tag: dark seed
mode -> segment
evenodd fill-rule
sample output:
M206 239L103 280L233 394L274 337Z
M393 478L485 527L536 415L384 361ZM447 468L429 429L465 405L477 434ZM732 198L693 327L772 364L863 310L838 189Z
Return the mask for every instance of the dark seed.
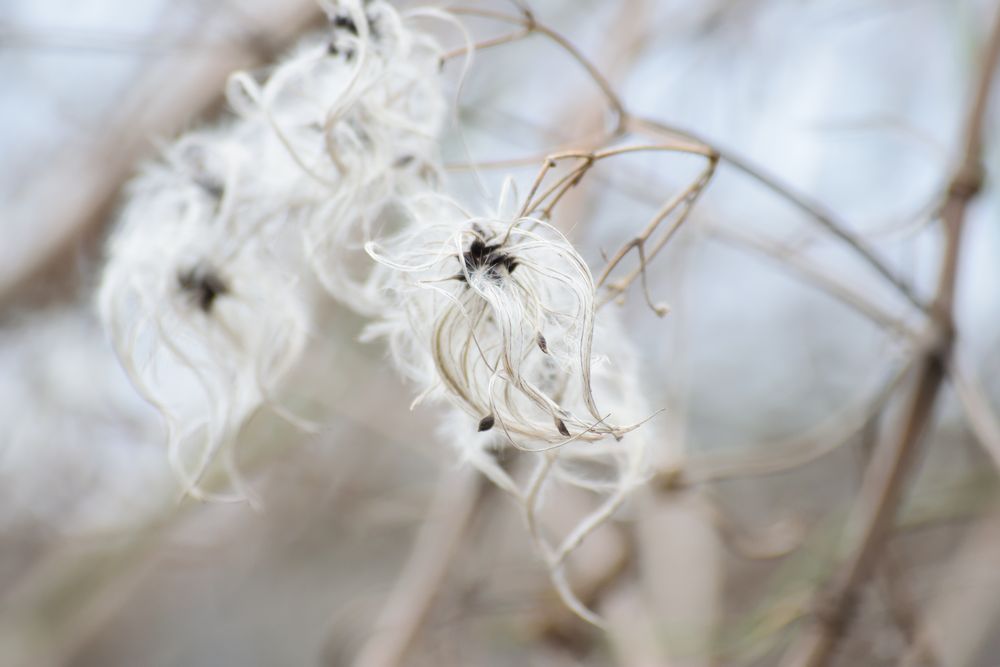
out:
M548 354L547 342L544 336L540 333L538 333L537 338L537 342L538 346L544 354Z
M464 251L461 258L466 270L470 274L477 270L484 270L485 276L494 282L499 284L504 279L499 267L504 267L509 275L518 265L517 259L503 252L499 243L488 244L480 238L475 238L470 244L468 249Z
M478 432L483 432L488 431L492 429L495 423L495 419L493 415L488 415L481 419L478 426Z
M217 180L209 176L200 176L195 178L195 183L207 194L214 199L218 200L221 199L224 193L224 185Z
M189 295L193 302L205 313L209 313L218 297L227 294L229 290L225 282L213 270L196 267L178 273L178 284L181 290Z
M555 421L557 429L558 429L559 433L565 437L569 437L570 433L562 420L557 418Z
M350 16L340 14L334 17L333 22L334 28L345 28L354 35L358 35L358 30L356 24Z

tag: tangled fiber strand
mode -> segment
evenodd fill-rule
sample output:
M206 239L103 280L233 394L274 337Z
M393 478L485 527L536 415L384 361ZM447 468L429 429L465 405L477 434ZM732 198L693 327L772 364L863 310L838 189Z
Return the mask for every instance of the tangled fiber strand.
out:
M350 2L328 7L332 29L326 38L309 41L273 71L262 85L246 72L232 75L226 92L231 105L247 125L269 137L265 150L265 163L284 166L263 175L265 189L284 194L290 217L301 227L305 252L316 274L333 297L367 316L380 310L379 291L367 283L368 260L360 250L376 224L392 226L398 215L394 210L398 200L439 180L438 140L446 109L439 71L441 49L428 35L411 29L390 4L376 1L368 3Z
M646 478L645 440L633 432L649 415L636 383L634 356L613 312L596 313L594 280L586 263L568 240L546 220L520 215L471 216L440 193L439 136L446 110L438 69L443 53L432 39L413 29L388 3L351 0L327 6L331 27L322 39L311 39L262 77L239 71L230 77L226 93L236 117L212 129L194 131L176 141L131 184L118 227L111 239L99 297L101 315L131 380L166 419L170 458L188 493L200 498L243 499L249 494L236 469L234 448L247 421L264 406L285 414L277 397L308 342L318 302L310 283L315 276L331 297L374 319L366 336L386 338L397 369L419 387L420 398L452 405L447 428L463 457L521 503L527 525L566 604L587 620L601 622L571 591L564 572L567 559L582 541L620 508L631 489ZM596 498L593 509L562 537L547 536L538 519L546 498L566 487L584 489ZM200 487L207 470L221 453L237 493L212 494ZM520 450L536 467L521 485L496 460L503 449Z
M369 330L371 335L386 334L396 363L428 395L442 396L478 421L478 431L499 430L515 448L536 451L577 441L593 442L607 437L620 438L637 424L617 426L599 411L592 392L594 313L594 285L588 266L566 238L547 222L531 218L504 219L489 217L463 218L459 208L440 197L430 195L410 202L409 208L414 217L409 227L397 236L367 246L374 259L395 272L396 283L386 279L384 288L394 293L398 305Z
M251 162L244 148L223 130L190 134L166 149L163 163L151 165L130 185L128 198L111 241L98 299L102 320L131 379L148 400L160 409L167 421L170 458L187 491L197 497L218 497L201 490L197 485L217 452L232 452L232 444L245 420L263 404L269 403L280 382L303 349L309 324L309 303L294 272L296 254L280 252L285 229L271 221L267 207L257 207L252 190L244 186L244 175ZM235 481L239 482L231 458L227 458Z
M520 217L470 217L444 198L428 194L409 203L414 217L409 228L397 236L367 245L371 254L393 277L382 280L398 304L368 329L369 337L387 337L395 365L422 391L417 401L437 399L455 407L445 429L465 459L521 503L527 525L549 567L555 586L569 607L591 623L601 623L573 594L562 572L567 558L589 534L609 519L623 504L630 490L648 478L645 438L632 432L649 414L638 386L634 353L617 320L617 311L594 312L595 289L589 268L565 237L543 220ZM556 543L544 535L538 520L543 498L562 485L592 491L599 500L595 509ZM497 454L507 447L518 450L535 459L535 469L525 484L519 484L497 461ZM611 409L601 413L595 395Z

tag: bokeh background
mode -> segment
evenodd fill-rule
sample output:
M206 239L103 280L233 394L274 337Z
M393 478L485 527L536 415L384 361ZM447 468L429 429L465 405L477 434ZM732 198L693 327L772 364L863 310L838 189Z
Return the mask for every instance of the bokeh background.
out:
M313 0L5 0L0 6L0 606L0 664L14 666L347 665L366 641L426 519L441 478L462 474L434 410L410 410L411 392L392 372L380 347L356 342L364 322L332 302L317 327L317 341L292 384L294 402L324 425L319 434L308 435L265 415L249 427L239 454L262 506L202 504L183 498L166 462L163 426L121 372L91 305L105 238L129 174L174 135L226 113L221 88L233 69L263 67L325 20ZM610 619L612 632L598 633L560 607L513 503L494 492L481 502L403 665L774 665L843 555L844 530L868 455L898 411L897 399L880 400L885 383L901 369L913 348L801 275L802 265L860 293L903 322L915 323L917 315L863 263L788 203L724 164L688 222L649 268L650 291L672 311L659 319L633 287L620 307L641 357L649 404L663 411L649 427L689 460L692 483L681 490L646 490L578 555L577 576L619 561L614 582L595 586L589 601ZM924 295L932 294L942 237L934 213L959 158L959 132L996 2L980 0L536 0L536 17L568 38L605 73L630 110L686 128L745 157L840 216ZM947 384L880 567L847 630L837 665L880 664L1000 666L1000 518L995 461L987 452L1000 436L990 414L1000 403L1000 207L993 176L1000 171L997 106L986 120L986 188L969 212L957 301L958 357L981 389L977 424ZM534 38L477 53L460 90L460 62L443 71L460 103L444 143L453 192L480 212L495 209L505 176L526 189L538 166L468 169L462 163L515 159L574 144L605 122L606 102L580 69L546 39ZM596 271L699 166L688 157L629 157L599 165L560 207L556 218ZM478 39L504 32L494 21L463 19ZM787 471L756 470L745 461L808 462ZM434 24L444 43L462 45L456 31ZM516 14L513 3L497 0L476 6Z

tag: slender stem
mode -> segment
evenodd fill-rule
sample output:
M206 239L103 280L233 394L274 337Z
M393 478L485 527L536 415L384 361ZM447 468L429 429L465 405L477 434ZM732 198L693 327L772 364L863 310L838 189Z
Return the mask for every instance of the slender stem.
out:
M646 152L670 152L701 156L714 163L714 157L710 151L702 146L690 143L675 142L667 144L645 144L621 146L592 151L580 150L570 150L552 154L547 156L530 189L521 212L521 217L540 209L543 203L548 202L542 211L544 216L548 216L568 190L577 184L590 169L599 161L622 155ZM537 194L548 173L557 166L557 162L569 159L579 160L578 164L560 177L541 194Z
M469 46L458 47L441 55L440 60L444 63L451 60L465 55L471 52L476 52L518 41L532 34L532 30L528 28L521 28L523 29L492 38L486 39Z
M354 662L354 667L395 667L403 663L416 640L433 603L451 567L455 554L463 542L463 537L481 505L485 489L484 478L470 466L455 473L445 473L424 524L421 528L410 556L376 624L375 630L359 652Z
M757 181L812 217L818 223L849 246L891 284L912 304L925 313L928 307L908 283L900 277L860 238L832 213L732 152L720 149L712 143L689 131L679 129L658 121L630 114L603 74L570 42L558 32L537 21L531 11L525 10L521 17L489 10L460 6L450 8L451 13L490 19L522 27L524 32L500 37L484 44L488 46L509 43L533 33L542 35L554 42L582 67L602 92L617 120L614 130L609 134L609 140L628 131L690 142L701 146L703 152L723 161ZM641 268L628 277L629 284L641 275ZM584 174L589 165L582 167Z
M954 176L941 212L945 233L944 255L936 295L930 313L938 334L938 342L927 347L919 362L915 382L894 437L884 441L868 468L860 501L856 509L857 545L845 564L821 599L820 610L814 623L786 654L783 664L789 667L823 667L829 663L856 607L861 587L868 579L877 565L892 528L905 482L912 467L920 440L928 425L944 378L953 342L953 306L966 208L982 186L981 150L983 127L991 86L1000 56L1000 15L998 11L989 40L965 126L963 158Z
M636 248L640 256L640 265L622 279L608 286L608 291L599 304L601 306L627 290L637 277L641 277L646 300L654 311L660 312L658 308L652 304L646 284L646 270L647 262L652 260L680 228L686 220L694 204L707 187L714 175L717 165L717 156L711 153L706 155L708 162L705 168L691 184L673 198L662 205L646 228L623 246L606 264L595 284L600 288L605 284L612 272L632 248ZM681 211L668 228L652 245L651 249L647 252L645 246L651 236L663 221L678 209Z
M814 202L743 158L708 141L689 131L675 128L655 120L630 115L626 118L625 127L631 131L644 134L686 139L700 143L709 148L724 162L757 181L808 215L837 238L844 242L898 290L909 302L922 311L926 311L927 307L909 284L897 275L874 252L865 241L850 231L848 225L818 203Z
M558 32L536 21L533 14L526 10L522 16L514 16L500 12L470 7L449 7L450 12L457 15L475 16L494 20L523 27L529 32L541 34L556 44L583 68L601 91L617 119L616 127L621 128L626 117L625 108L621 100L602 73L570 42Z

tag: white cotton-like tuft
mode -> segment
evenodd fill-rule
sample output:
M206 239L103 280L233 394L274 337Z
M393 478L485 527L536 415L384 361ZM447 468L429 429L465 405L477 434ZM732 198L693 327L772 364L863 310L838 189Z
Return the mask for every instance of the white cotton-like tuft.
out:
M198 484L217 455L223 453L236 486L242 486L231 453L245 423L263 405L284 412L275 395L301 355L310 329L315 299L311 279L316 276L333 298L365 314L383 308L382 293L370 279L372 263L362 249L374 226L392 225L401 198L439 177L438 136L446 110L438 69L441 50L432 39L410 27L388 3L351 1L328 7L331 25L320 36L307 39L288 57L261 75L239 72L232 74L225 93L235 116L217 127L190 132L165 148L161 159L147 166L130 185L117 228L109 242L99 298L101 317L134 384L163 414L168 422L171 460L190 494L212 498Z
M131 185L117 228L108 242L108 256L98 297L100 313L120 359L137 387L161 411L168 422L171 460L189 492L205 497L197 485L214 456L220 451L229 452L245 420L275 394L282 379L301 354L309 327L308 300L295 273L296 252L283 249L287 243L278 205L259 197L247 183L253 156L224 129L187 135L166 150L163 162L149 166Z
M397 304L368 328L368 336L387 338L395 365L418 386L420 400L443 400L454 407L444 426L463 459L520 502L529 529L551 573L555 587L570 608L593 624L602 622L575 597L564 575L565 562L586 537L611 518L626 500L630 491L648 479L647 432L636 427L650 417L650 409L639 386L636 356L615 311L595 312L595 289L589 268L567 239L546 222L529 218L471 218L443 197L428 195L409 201L410 225L404 232L368 246L370 254L382 265L381 283ZM564 535L546 535L539 520L543 497L551 498L567 486L592 492L596 500L590 512ZM531 464L530 476L522 481L503 464L515 448Z
M538 451L576 441L593 442L609 437L617 439L636 426L619 423L615 415L600 410L592 391L595 291L590 269L567 239L549 224L535 219L463 218L457 207L440 197L428 196L410 201L411 224L404 233L368 246L374 258L395 275L382 284L396 295L398 305L369 330L372 335L386 334L398 366L428 394L443 397L477 420L479 430L497 429L517 448Z
M247 422L265 406L282 414L284 383L303 355L317 307L312 280L317 279L330 297L373 319L366 336L386 338L396 367L418 387L420 399L452 406L446 429L464 459L521 502L527 524L566 603L586 619L599 622L573 595L564 576L564 563L577 546L621 506L630 490L649 476L644 430L635 431L651 414L638 386L634 353L613 311L598 313L591 270L570 242L546 220L502 214L474 218L440 193L439 137L447 109L439 73L442 51L432 38L414 28L384 0L325 2L331 24L320 37L306 40L288 57L263 73L236 72L228 80L226 95L235 116L215 128L190 132L170 145L132 182L108 251L98 299L104 325L131 380L168 422L171 461L189 493L206 498L243 498L248 496L235 466L235 447ZM537 521L543 499L568 486L594 494L593 510L563 536L547 536ZM220 454L228 466L236 495L211 494L201 489L206 472ZM507 456L533 464L525 481L500 462Z
M268 140L261 148L262 165L285 165L281 168L261 172L262 188L284 193L289 215L301 229L306 254L319 279L334 298L369 316L381 309L380 293L367 282L370 263L361 248L372 236L374 226L392 225L398 198L425 189L439 177L438 139L447 108L439 71L441 49L431 37L410 27L387 2L351 2L330 7L330 30L320 39L308 41L270 73L262 84L245 71L231 75L227 91L229 102L246 126L261 129Z

